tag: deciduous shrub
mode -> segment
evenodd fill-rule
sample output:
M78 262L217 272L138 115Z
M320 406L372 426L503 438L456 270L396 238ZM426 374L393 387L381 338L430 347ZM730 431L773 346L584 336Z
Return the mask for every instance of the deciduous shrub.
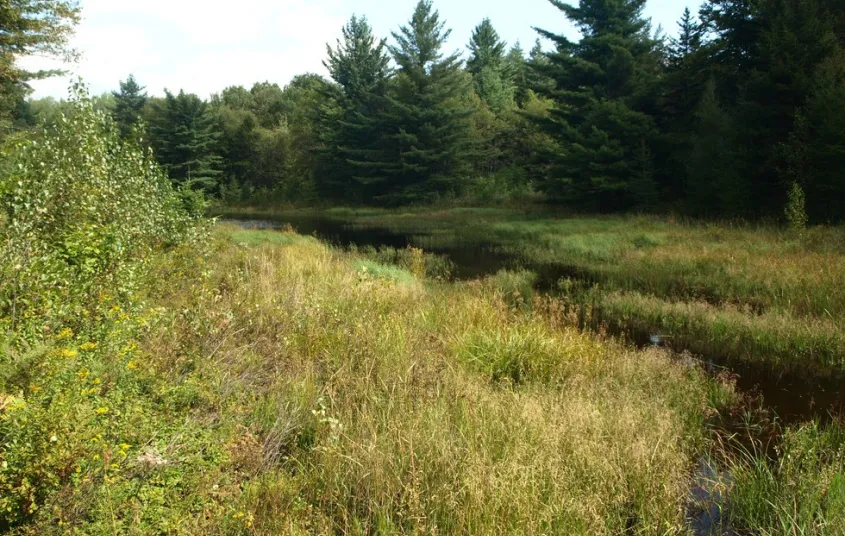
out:
M41 317L41 326L53 327L90 316L97 304L121 302L132 294L137 276L153 248L181 241L189 231L191 217L183 208L183 202L149 152L120 138L111 119L94 108L80 83L68 111L55 124L33 135L7 141L0 155L6 161L0 179L0 213L4 219L0 227L0 315L9 328L18 328L24 320Z

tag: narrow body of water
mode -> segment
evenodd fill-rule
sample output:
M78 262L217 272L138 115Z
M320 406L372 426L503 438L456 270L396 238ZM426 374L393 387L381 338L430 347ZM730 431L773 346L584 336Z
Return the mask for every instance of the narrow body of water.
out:
M784 424L814 420L828 421L833 415L845 415L845 389L841 388L841 382L823 378L808 379L789 375L776 375L767 368L745 361L730 359L723 356L692 356L681 353L686 349L673 346L670 338L664 337L655 331L635 331L623 326L613 325L613 318L604 323L601 318L590 323L593 328L610 325L611 331L624 336L638 346L658 345L670 347L681 359L696 360L712 373L726 372L735 376L738 389L753 399L758 399L759 405L769 410ZM418 234L413 236L376 228L362 228L335 218L308 216L287 216L274 219L257 219L253 217L237 215L223 215L222 220L249 229L279 229L291 225L299 234L314 235L323 240L343 247L362 246L404 248L408 246L421 246L416 243L422 236ZM425 247L427 252L447 256L454 264L453 276L459 279L472 279L494 274L503 269L522 268L534 271L537 275L538 291L554 294L557 289L557 282L563 277L579 280L583 275L566 266L564 258L559 265L532 266L507 255L496 252L493 244L473 244L439 248Z

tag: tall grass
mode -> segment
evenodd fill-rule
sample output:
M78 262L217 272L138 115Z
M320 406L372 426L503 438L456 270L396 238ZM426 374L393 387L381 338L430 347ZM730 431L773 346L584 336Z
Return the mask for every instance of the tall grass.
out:
M704 373L675 363L659 350L639 352L556 325L530 308L513 305L513 285L501 278L487 282L443 283L407 269L399 279L360 269L372 259L287 234L221 229L212 252L200 259L188 249L153 258L143 298L151 313L134 312L120 324L55 340L54 347L2 371L5 415L26 419L33 438L43 436L48 455L36 466L3 452L14 474L38 486L34 501L10 529L22 534L95 533L244 534L555 534L684 533L689 467L705 441L703 422L713 410L714 390L731 399L731 387L708 379ZM45 399L32 386L51 386Z
M643 330L660 330L693 351L763 363L775 370L836 376L845 373L842 335L845 331L845 288L840 281L845 269L845 227L809 229L799 235L771 226L728 223L722 224L684 222L652 217L556 217L550 212L496 208L414 208L394 211L335 209L323 213L361 229L383 228L412 237L413 245L427 249L478 248L488 250L500 258L510 258L514 268L524 267L538 273L545 288L555 289L557 283L542 278L575 277L582 282L569 290L595 286L589 293L588 303L600 305L606 321ZM573 302L584 297L568 293Z
M774 535L788 534L807 535L845 535L845 427L840 423L834 423L823 429L814 423L788 430L782 440L776 460L771 461L748 449L738 449L740 454L728 460L732 482L731 492L727 496L726 507L733 525L736 529L749 534Z

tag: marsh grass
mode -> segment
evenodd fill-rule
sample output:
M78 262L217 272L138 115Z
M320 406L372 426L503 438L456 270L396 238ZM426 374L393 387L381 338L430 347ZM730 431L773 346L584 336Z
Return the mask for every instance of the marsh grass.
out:
M726 508L733 527L741 533L768 535L793 534L808 535L845 535L845 429L841 422L835 422L824 428L812 423L787 430L780 442L775 460L760 454L760 449L739 446L732 449L733 454L725 462L731 476L731 489L727 495Z
M738 400L731 384L675 361L661 349L638 351L601 337L584 333L550 312L558 302L534 295L530 305L513 300L532 279L532 273L502 273L484 280L451 283L425 276L425 271L382 265L364 275L361 268L375 263L366 252L343 251L287 232L255 231L243 236L237 228L221 226L211 249L201 256L191 248L163 253L153 258L142 301L148 305L88 333L73 334L0 370L5 391L3 416L27 417L28 440L43 447L37 463L23 464L3 451L14 473L38 489L27 513L7 529L19 534L149 534L688 534L687 507L694 461L708 446L706 422ZM784 486L778 500L804 502L804 493ZM823 503L808 502L805 508L835 519ZM814 465L804 464L802 478L809 483ZM51 386L42 395L32 386ZM96 349L80 343L95 339Z
M321 246L294 243L284 247L260 246L246 257L223 254L222 274L245 274L235 283L225 276L226 287L240 290L214 307L236 309L224 316L236 319L228 330L248 329L248 340L264 341L270 332L285 345L254 345L250 351L271 356L285 383L319 386L311 402L316 421L303 449L301 439L288 439L280 464L271 466L279 483L262 474L255 485L262 491L241 497L257 531L282 530L277 514L301 503L299 524L347 533L555 533L614 534L632 527L640 533L663 533L668 526L683 531L683 505L689 456L701 441L709 381L703 374L674 365L659 351L637 353L571 330L554 331L542 317L510 308L497 286L473 283L454 285L359 277L360 258ZM277 393L256 389L251 380L232 392L266 393L287 408ZM242 363L237 346L231 348L232 355L222 362ZM254 428L256 438L279 432ZM277 497L281 504L268 506L266 497ZM284 294L263 292L270 288L285 288Z
M565 295L571 303L601 307L602 320L643 331L660 331L690 350L715 357L761 362L778 372L834 376L844 374L845 288L841 281L845 268L845 227L815 227L798 234L771 226L729 223L719 224L687 222L655 217L556 217L548 212L499 208L412 208L398 211L337 209L325 212L361 230L377 228L408 236L418 248L447 250L476 247L511 260L513 273L521 266L536 273L540 287ZM564 277L565 289L549 279Z

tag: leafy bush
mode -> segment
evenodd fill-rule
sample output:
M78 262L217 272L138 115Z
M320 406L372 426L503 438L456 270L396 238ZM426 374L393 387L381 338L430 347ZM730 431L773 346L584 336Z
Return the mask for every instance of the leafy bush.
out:
M110 118L95 109L81 86L76 87L76 96L54 125L37 133L8 140L2 148L3 166L0 175L0 384L0 531L15 527L38 515L57 520L61 530L65 512L44 508L52 495L63 488L78 497L77 512L113 512L109 484L153 454L139 452L137 447L154 435L161 425L150 417L160 404L173 409L191 396L175 389L152 393L156 378L137 342L143 332L162 312L144 305L141 296L156 285L151 276L157 254L165 249L191 261L179 264L181 277L199 278L193 269L205 231L184 207L203 201L175 191L148 151L120 138ZM116 532L97 525L93 520L94 533Z
M785 209L785 215L790 226L793 230L800 231L805 229L809 220L806 210L806 201L804 191L797 182L793 182L788 193L788 200Z
M24 319L41 318L54 327L72 320L79 321L92 314L95 304L119 302L131 296L139 272L151 250L157 247L178 242L186 237L192 219L182 207L186 204L148 152L133 143L121 140L110 118L95 110L82 85L77 85L66 115L62 114L55 124L32 136L10 140L1 148L5 165L0 181L0 211L4 218L0 234L0 313L14 330Z

